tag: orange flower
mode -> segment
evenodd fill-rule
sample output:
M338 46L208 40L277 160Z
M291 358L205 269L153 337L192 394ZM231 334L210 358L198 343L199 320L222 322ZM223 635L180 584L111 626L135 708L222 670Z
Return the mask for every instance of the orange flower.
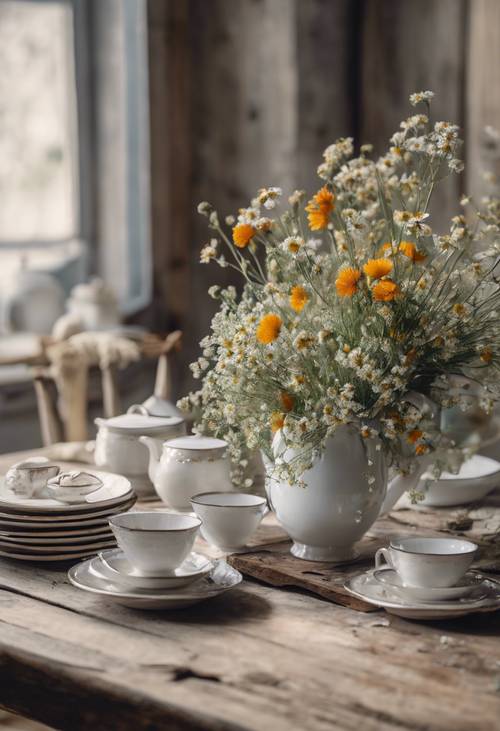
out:
M232 232L234 244L239 248L245 248L249 243L255 234L256 230L252 225L245 223L239 224L233 228Z
M289 412L293 409L295 402L294 396L283 390L280 394L280 400L284 410L287 412Z
M381 255L385 254L386 252L390 252L392 255L393 246L390 242L386 242L381 245L378 253Z
M406 241L402 241L399 246L399 250L406 256L411 259L414 263L423 261L427 258L425 254L423 254L417 250L416 245L412 242Z
M423 436L423 432L421 430L417 429L413 429L408 435L407 440L409 443L414 444Z
M290 306L297 312L301 312L302 310L309 300L309 297L304 287L300 285L292 287L291 293L289 298Z
M281 429L284 425L284 417L282 413L278 412L274 412L271 417L271 429L273 433L274 433Z
M420 444L416 446L415 450L415 454L420 456L428 452L430 448L426 445L424 444Z
M393 266L392 262L390 260L383 258L377 259L370 259L363 267L365 274L373 279L380 279L388 274L392 270Z
M361 276L361 272L357 269L351 267L347 267L339 272L338 276L335 283L337 292L339 296L353 296L357 290L357 284Z
M308 213L309 226L311 230L319 230L326 229L328 225L331 212L334 210L334 205L335 195L325 186L319 190L309 202L305 209Z
M397 284L390 279L378 281L373 287L372 290L373 299L377 301L381 301L385 302L392 301L399 293L399 288Z
M493 357L493 355L492 351L488 346L481 351L480 355L480 359L484 362L488 364L492 361Z
M263 344L269 344L276 340L280 333L282 325L282 319L276 314L271 313L267 314L261 319L257 328L256 335L258 341Z

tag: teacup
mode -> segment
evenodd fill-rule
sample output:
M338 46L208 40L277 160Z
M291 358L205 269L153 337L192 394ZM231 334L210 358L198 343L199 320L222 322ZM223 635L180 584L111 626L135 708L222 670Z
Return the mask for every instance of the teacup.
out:
M60 470L59 466L52 463L45 457L35 457L22 461L11 466L5 477L5 485L17 495L21 497L33 498L38 496L47 484L48 480L56 476Z
M115 515L109 519L110 526L120 547L131 564L146 576L163 576L168 575L181 565L191 551L201 523L195 516L156 512L128 512Z
M266 499L251 494L220 492L209 492L196 495L191 499L191 504L195 513L202 521L201 533L207 542L228 553L240 551L246 544L259 525L263 517L268 511Z
M477 545L467 540L452 538L443 538L412 537L391 540L389 548L382 548L377 551L375 557L375 565L377 569L388 565L398 573L404 585L416 587L450 587L455 585L465 574L472 564L478 549Z

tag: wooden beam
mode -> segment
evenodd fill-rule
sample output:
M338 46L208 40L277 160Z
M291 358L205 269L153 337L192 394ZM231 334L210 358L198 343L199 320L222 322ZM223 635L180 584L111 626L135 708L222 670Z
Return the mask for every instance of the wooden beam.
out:
M492 190L483 177L483 171L491 171L500 177L500 140L494 145L490 136L485 133L485 126L491 126L500 131L500 3L496 0L473 0L469 5L466 105L467 137L466 157L467 161L467 191L478 198Z
M409 93L429 88L437 94L432 106L432 120L448 120L463 125L464 38L465 31L466 7L464 0L404 0L366 0L362 31L362 68L361 79L360 142L373 142L378 155L386 149L389 137L398 127L401 120L414 112L408 101ZM431 226L448 229L450 217L460 212L459 197L464 184L460 176L454 175L440 185L433 198Z

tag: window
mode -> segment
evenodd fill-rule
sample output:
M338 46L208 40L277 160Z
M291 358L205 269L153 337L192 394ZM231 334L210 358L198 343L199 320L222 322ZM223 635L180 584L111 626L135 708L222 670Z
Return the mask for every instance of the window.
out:
M67 291L90 271L100 274L116 289L125 313L145 306L150 299L148 114L146 28L146 0L114 0L110 3L99 0L0 0L0 219L0 282L13 282L22 257L30 268L44 269L56 273Z
M75 140L76 124L74 59L71 7L67 4L19 2L7 0L0 4L0 133L0 238L5 241L50 240L68 239L78 232L78 165Z

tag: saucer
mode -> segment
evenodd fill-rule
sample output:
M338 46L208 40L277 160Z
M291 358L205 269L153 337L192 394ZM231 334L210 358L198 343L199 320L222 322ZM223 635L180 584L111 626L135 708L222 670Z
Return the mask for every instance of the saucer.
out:
M95 572L101 577L112 581L125 589L173 589L188 585L210 573L214 566L212 561L200 554L193 552L187 558L172 574L165 576L145 576L129 562L121 549L102 551L90 566L91 573Z
M393 589L404 598L426 602L430 602L455 600L470 594L475 589L481 586L484 581L484 577L479 574L472 572L467 573L458 585L450 587L418 587L405 585L396 571L392 569L378 569L373 572L373 576L375 580Z
M500 609L500 583L485 577L482 585L468 596L445 602L425 602L412 599L404 599L394 588L377 581L371 570L351 578L344 584L344 588L350 593L368 603L384 609L389 613L409 619L430 620L458 618L476 612L491 612Z
M187 587L170 590L133 590L123 591L113 582L108 579L95 576L90 570L92 559L77 564L68 571L68 579L75 587L103 597L118 604L132 608L152 610L178 609L190 606L210 598L215 597L239 585L242 580L242 574L222 560L215 561L213 569L209 574Z

